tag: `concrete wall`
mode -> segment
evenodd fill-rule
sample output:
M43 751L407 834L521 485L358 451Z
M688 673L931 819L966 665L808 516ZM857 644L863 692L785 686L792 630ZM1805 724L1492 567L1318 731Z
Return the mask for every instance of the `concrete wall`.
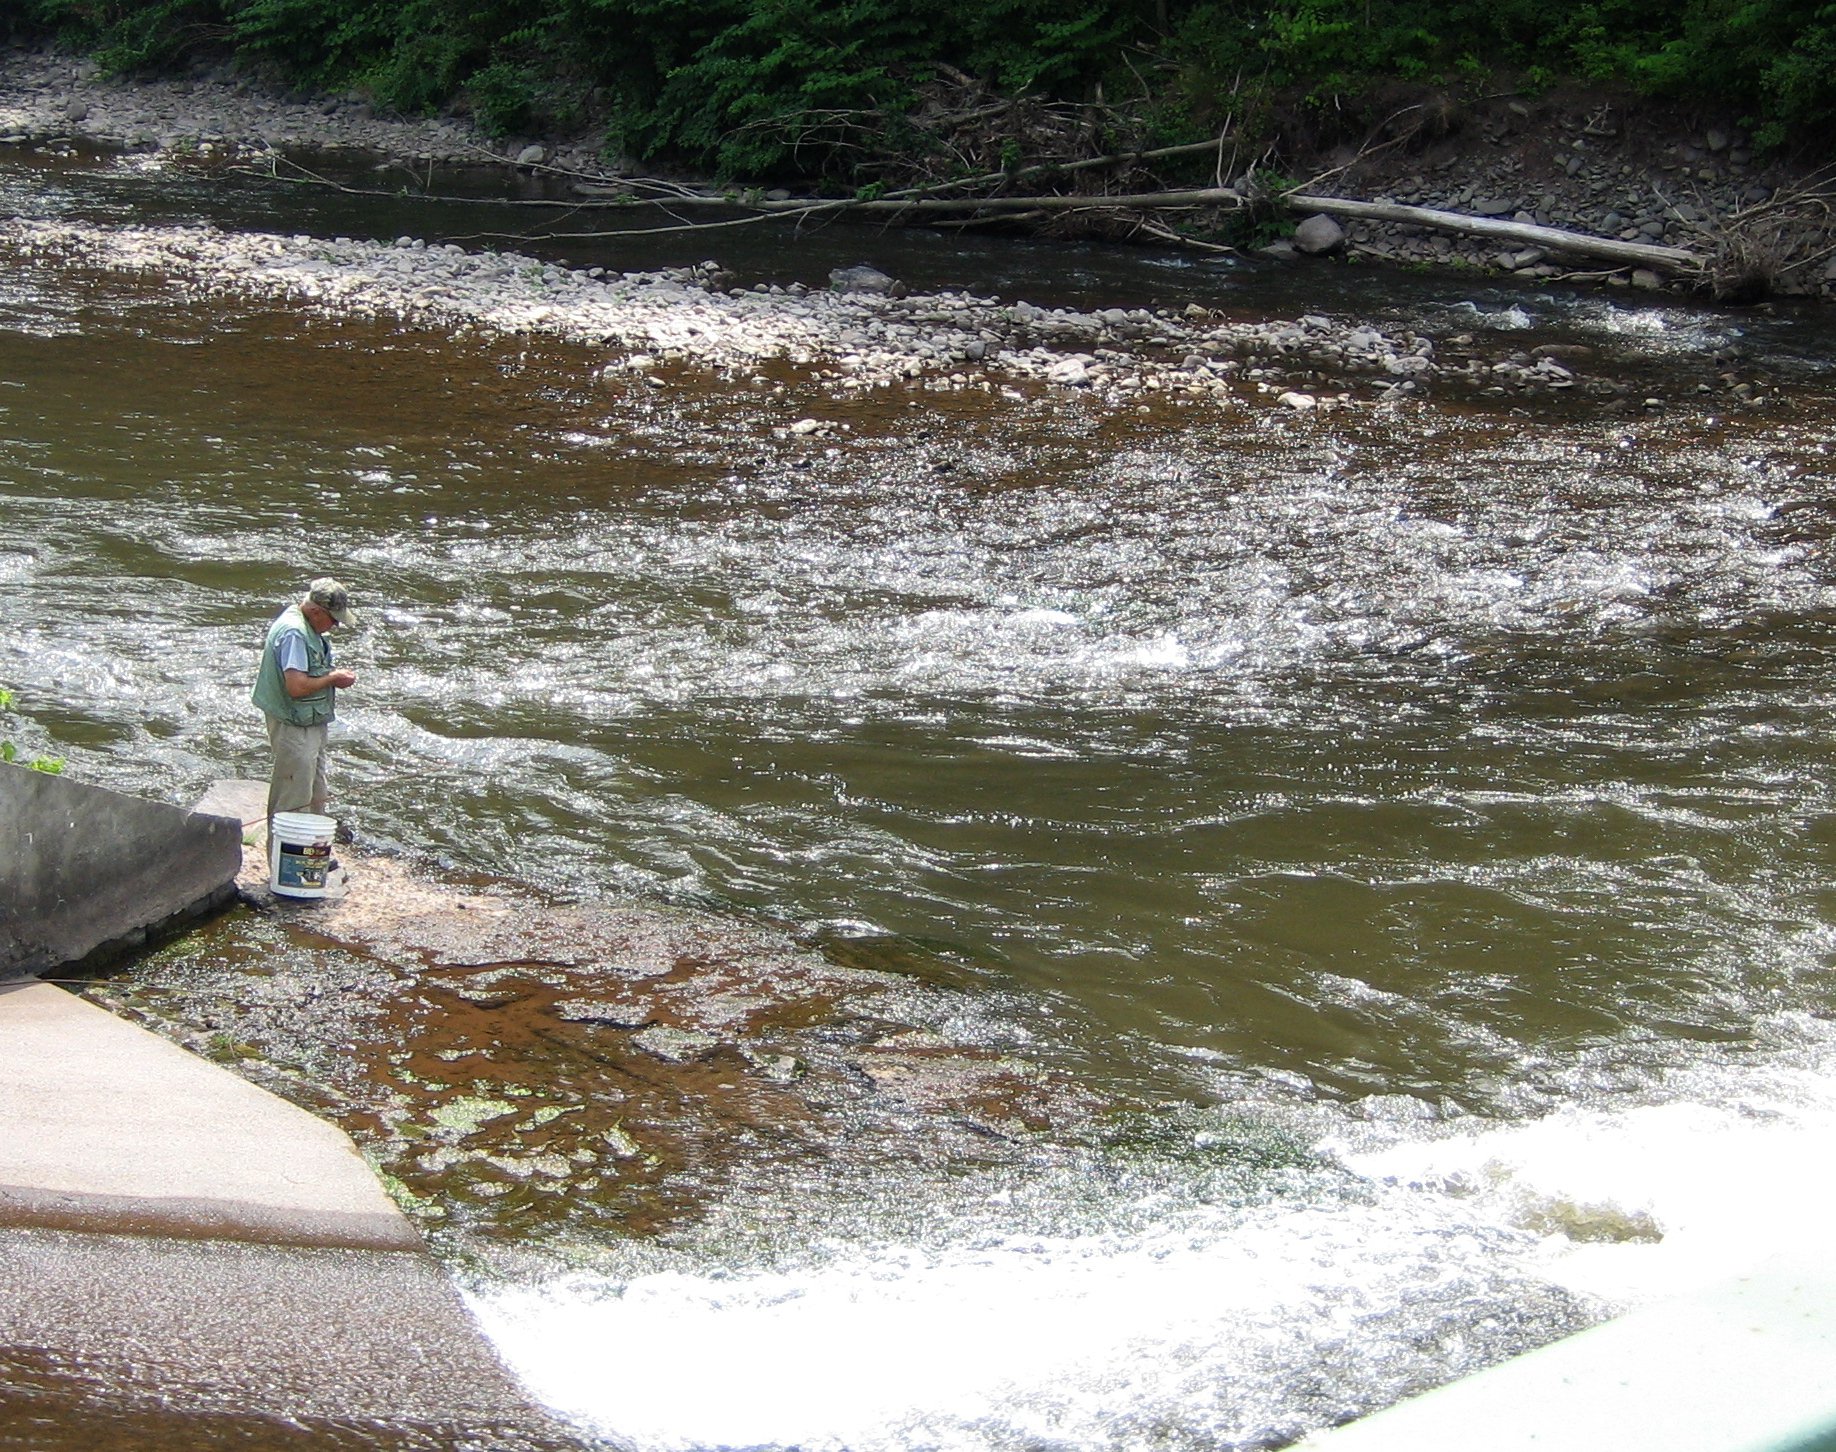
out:
M148 935L229 902L242 860L242 823L229 817L208 816L7 764L0 764L0 979L38 972L142 944Z
M1633 1452L1836 1452L1836 1251L1820 1243L1792 1248L1733 1280L1663 1300L1297 1444L1293 1452Z

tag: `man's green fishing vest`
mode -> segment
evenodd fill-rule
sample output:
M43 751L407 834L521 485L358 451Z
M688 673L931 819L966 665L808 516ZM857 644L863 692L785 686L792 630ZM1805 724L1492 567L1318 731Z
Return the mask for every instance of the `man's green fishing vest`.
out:
M290 630L300 633L305 641L308 675L320 678L332 670L332 654L329 641L308 624L298 604L283 611L269 628L251 698L255 705L269 715L298 726L311 726L330 721L335 716L335 688L328 687L299 699L289 697L278 661L276 646L281 636Z

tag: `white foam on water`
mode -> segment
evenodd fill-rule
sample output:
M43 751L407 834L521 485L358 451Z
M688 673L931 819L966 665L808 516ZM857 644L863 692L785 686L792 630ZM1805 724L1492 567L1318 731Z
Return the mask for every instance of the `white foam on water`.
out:
M1422 1371L1411 1352L1441 1307L1470 1300L1469 1262L1495 1254L1490 1233L1431 1215L1402 1224L1388 1208L1299 1208L1233 1227L1225 1215L1180 1217L1148 1235L1059 1238L979 1236L942 1250L861 1247L799 1272L668 1272L619 1281L584 1275L474 1293L473 1310L535 1395L595 1433L650 1452L697 1448L885 1449L1006 1447L1121 1448L1153 1427L1170 1447L1251 1445L1386 1400ZM1348 1340L1357 1339L1364 1381L1348 1370L1320 1409L1314 1369L1343 1361Z
M1020 610L1009 617L1009 623L1016 626L1039 625L1062 626L1080 626L1085 623L1077 616L1065 611L1042 607Z
M1836 1054L1820 1062L1688 1072L1672 1087L1688 1097L1619 1107L1571 1105L1535 1120L1429 1139L1411 1138L1372 1148L1327 1144L1349 1168L1384 1183L1466 1201L1476 1214L1543 1236L1539 1265L1551 1282L1630 1308L1742 1274L1774 1254L1821 1255L1829 1206L1836 1198L1836 1071Z
M685 1257L623 1277L580 1273L471 1291L478 1319L535 1395L592 1432L642 1452L795 1447L808 1452L907 1452L911 1449L1219 1449L1267 1446L1377 1408L1623 1309L1726 1279L1792 1247L1820 1256L1821 1218L1836 1193L1827 1147L1836 1140L1836 1029L1808 1018L1795 1021L1798 1045L1766 1062L1711 1057L1660 1073L1635 1101L1573 1102L1533 1121L1347 1121L1318 1146L1361 1177L1346 1195L1310 1194L1242 1208L1186 1197L1120 1199L1081 1233L1021 1234L1004 1231L995 1205L916 1244L834 1244L786 1269L725 1268Z

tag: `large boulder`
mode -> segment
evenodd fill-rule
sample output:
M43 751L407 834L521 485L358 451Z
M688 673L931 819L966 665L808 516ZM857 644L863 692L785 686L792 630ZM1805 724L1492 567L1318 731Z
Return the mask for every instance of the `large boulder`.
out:
M833 270L830 275L830 286L836 292L890 296L896 298L905 296L907 290L902 282L870 266L862 264Z
M1334 255L1345 247L1345 234L1338 222L1325 214L1314 214L1301 222L1296 228L1292 238L1293 245L1301 253L1312 256Z

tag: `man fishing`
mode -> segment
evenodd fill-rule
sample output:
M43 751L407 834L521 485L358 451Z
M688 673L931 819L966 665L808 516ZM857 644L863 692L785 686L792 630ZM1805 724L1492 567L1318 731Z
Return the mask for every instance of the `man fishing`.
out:
M355 672L334 668L329 634L338 626L354 626L356 619L345 585L328 577L314 580L300 599L282 611L268 629L251 699L265 714L273 760L267 809L270 826L276 812L324 812L328 794L325 767L326 728L335 717L336 691L356 685Z

